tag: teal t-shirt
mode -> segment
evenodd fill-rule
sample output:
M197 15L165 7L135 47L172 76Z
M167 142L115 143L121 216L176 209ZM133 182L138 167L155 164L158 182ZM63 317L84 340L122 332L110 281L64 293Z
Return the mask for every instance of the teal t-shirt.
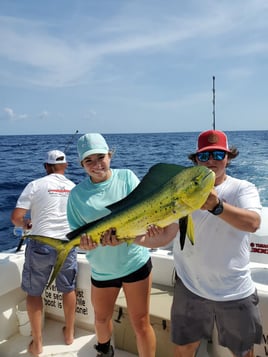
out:
M112 176L107 180L100 183L93 183L89 177L74 187L71 191L69 195L67 207L67 215L70 227L73 230L85 224L96 220L109 214L111 212L105 207L125 197L138 185L139 181L137 177L131 170L125 169L112 169ZM114 279L125 276L141 268L149 260L149 252L147 248L134 244L123 243L115 247L109 246L100 246L93 250L86 253L86 256L90 264L93 279L102 281Z

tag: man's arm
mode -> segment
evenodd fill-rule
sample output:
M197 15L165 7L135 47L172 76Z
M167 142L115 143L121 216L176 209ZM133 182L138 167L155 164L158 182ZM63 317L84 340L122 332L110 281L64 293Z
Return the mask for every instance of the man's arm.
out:
M11 222L16 226L21 227L25 230L31 228L31 221L29 218L25 218L26 212L27 214L27 209L19 208L15 208L12 213L11 216Z

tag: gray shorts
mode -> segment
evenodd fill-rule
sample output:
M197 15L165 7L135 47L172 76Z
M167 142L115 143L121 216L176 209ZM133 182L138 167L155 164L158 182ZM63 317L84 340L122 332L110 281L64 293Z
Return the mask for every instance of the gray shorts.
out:
M22 274L22 289L32 296L41 296L47 284L56 261L57 253L55 249L48 245L46 245L30 239L27 243L25 254L25 261ZM67 293L75 289L75 283L77 272L77 253L75 249L70 251L70 252L57 276L55 281L58 291L63 293Z
M252 348L254 344L260 344L262 337L262 329L258 305L259 300L257 292L246 298L233 301L217 302L203 298L192 293L185 287L180 279L177 279L174 289L174 296L171 311L171 334L172 342L178 345L183 345L205 339L211 339L214 322L216 322L219 338L220 345L229 348L236 356L243 356L244 353Z

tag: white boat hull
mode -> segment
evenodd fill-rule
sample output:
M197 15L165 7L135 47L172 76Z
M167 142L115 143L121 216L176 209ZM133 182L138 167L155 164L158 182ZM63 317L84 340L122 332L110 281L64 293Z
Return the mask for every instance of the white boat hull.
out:
M93 346L95 342L93 310L90 301L90 267L84 254L78 254L79 271L77 285L76 335L75 343L69 346L64 345L62 334L63 319L62 298L53 285L44 292L45 319L44 326L45 337L44 342L44 352L41 356L63 356L95 357ZM24 251L18 253L0 252L0 264L1 268L0 281L0 326L4 326L0 331L0 356L10 357L27 356L26 351L27 346L31 339L30 334L30 329L22 328L17 314L19 303L27 297L20 287L22 270L24 261ZM264 208L261 229L252 235L250 247L251 251L251 261L250 265L253 279L256 284L260 299L260 308L264 331L262 344L255 347L255 354L259 357L264 357L268 355L268 233L268 222L265 218L268 214L268 208ZM162 320L163 330L158 331L158 340L162 340L166 345L168 329L163 327L169 326L169 314L172 297L169 292L172 288L174 279L174 266L172 253L167 250L159 249L151 252L153 264L153 279L154 287L151 297L151 318ZM228 350L218 345L216 332L214 332L212 343L203 342L198 353L198 357L230 357L231 355ZM134 342L124 341L120 335L121 341L115 356L135 356L134 346L130 351L120 351L122 345L127 347ZM120 296L117 302L117 308L125 306L124 297ZM132 338L133 334L127 334L127 339ZM115 333L119 331L115 323ZM157 357L163 357L158 351ZM122 335L122 324L120 332ZM169 357L166 353L164 357Z

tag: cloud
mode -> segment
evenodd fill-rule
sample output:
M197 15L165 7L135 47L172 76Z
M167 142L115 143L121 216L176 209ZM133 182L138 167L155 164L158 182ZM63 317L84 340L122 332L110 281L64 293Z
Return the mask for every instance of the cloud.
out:
M184 51L190 57L194 48L200 48L200 55L206 57L212 57L216 54L206 50L210 41L220 35L224 36L218 42L216 50L218 56L230 56L236 52L236 40L239 44L240 51L251 53L263 51L267 52L267 45L260 40L260 45L254 47L254 37L246 43L239 43L239 35L244 32L251 33L257 27L267 28L267 23L263 20L267 6L265 2L258 0L254 1L244 0L236 5L228 1L222 3L204 0L198 10L192 12L196 2L190 2L182 12L176 3L171 0L171 11L167 6L161 9L163 2L148 3L144 2L133 3L123 5L116 15L101 19L92 20L82 14L77 15L76 20L81 26L66 26L64 22L55 23L43 20L20 18L4 16L0 16L0 61L6 64L9 75L9 80L16 81L22 85L29 85L53 87L73 86L92 81L101 64L105 68L112 60L112 56L133 54L148 55L152 53L156 54L162 51L171 51L178 54ZM247 20L249 16L260 19L257 24ZM5 73L0 76L7 80ZM101 73L96 77L100 78Z
M14 109L8 108L4 108L4 110L6 117L7 117L12 120L13 119L15 118L15 114L13 110Z
M37 115L21 114L16 113L12 108L6 107L3 109L4 115L0 118L3 119L11 121L17 121L30 120L34 118L32 117L36 117L37 119L38 120L43 121L48 119L50 115L48 111L45 110L38 114Z
M48 118L49 114L47 111L45 111L41 112L41 113L37 115L38 119L45 120Z
M26 114L16 114L14 110L10 108L6 107L7 108L4 108L5 117L9 120L13 121L18 120L22 120L29 119L29 116Z

